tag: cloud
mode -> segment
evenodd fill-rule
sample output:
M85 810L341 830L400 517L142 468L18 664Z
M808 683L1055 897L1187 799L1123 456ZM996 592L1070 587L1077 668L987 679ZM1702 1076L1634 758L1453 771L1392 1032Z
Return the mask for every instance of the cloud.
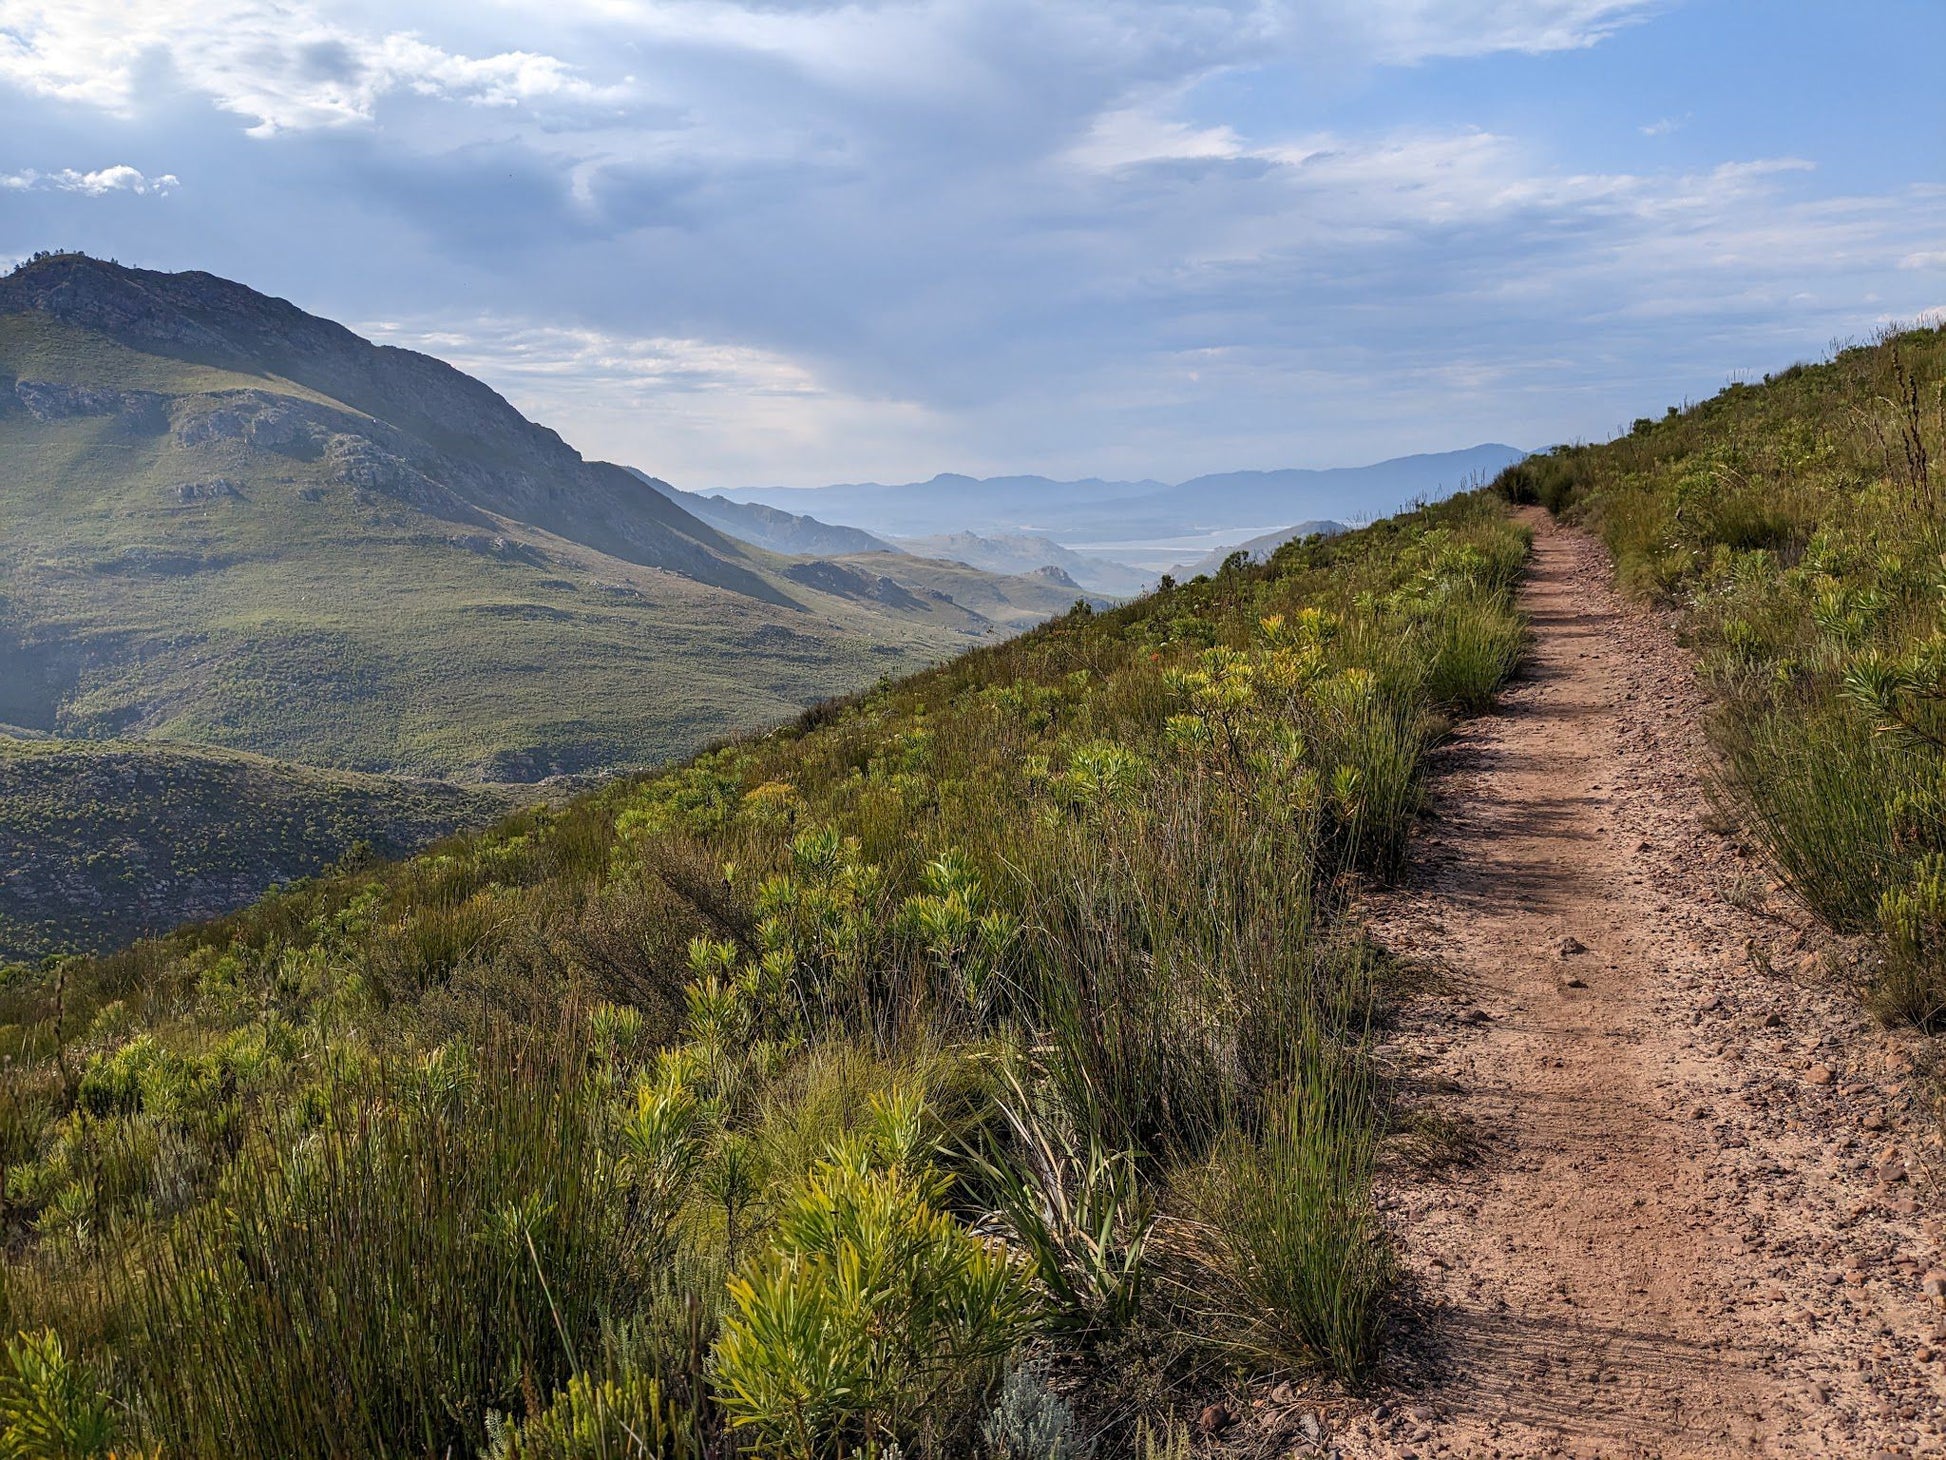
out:
M882 3L737 3L731 0L511 0L486 15L500 27L573 39L592 56L705 53L782 67L807 84L883 100L1023 96L1023 83L1071 88L1086 98L1094 85L1172 79L1281 54L1359 65L1402 64L1507 51L1533 53L1587 47L1653 11L1652 0L1125 0L1048 7L1025 0L886 0ZM646 99L632 74L597 85L582 68L554 54L518 45L477 55L432 43L415 30L357 21L363 5L301 0L0 0L0 79L30 93L131 116L160 65L183 87L248 120L253 135L371 122L382 98L397 93L501 109L549 103L613 111ZM430 22L451 29L454 15L438 7L389 6L386 18L420 7Z
M49 174L29 169L13 174L0 174L0 190L17 191L41 190L76 193L97 197L113 193L166 194L180 185L175 174L147 175L134 167L123 164L85 173L69 167Z
M731 392L778 396L819 396L827 393L807 368L774 351L691 339L626 336L594 328L534 323L489 314L455 320L426 318L373 321L356 327L375 342L427 352L467 370L480 365L502 380L540 384L571 379L636 396L669 392Z
M1682 129L1689 122L1689 116L1679 117L1664 117L1643 125L1638 128L1641 135L1648 137L1660 137L1670 135Z
M871 439L882 460L897 459L916 467L953 449L953 424L915 400L852 394L821 378L815 367L773 350L701 339L631 336L613 331L478 314L374 321L356 327L375 342L428 352L490 382L531 418L546 422L575 443L689 486L767 480L782 461L817 475L840 475L855 462L858 439Z
M1946 250L1926 250L1909 253L1899 260L1898 267L1902 270L1911 271L1941 269L1946 269Z
M1542 54L1593 47L1626 26L1643 21L1665 6L1648 0L1291 0L1273 7L1281 31L1296 42L1380 64L1413 65L1440 58L1472 58L1501 53Z
M394 91L502 108L547 99L599 100L601 92L556 57L518 49L477 57L448 51L405 31L364 30L330 20L315 7L292 0L93 0L0 0L0 79L37 95L94 106L119 115L134 114L158 64L166 65L180 84L251 122L254 135L371 121L380 98Z

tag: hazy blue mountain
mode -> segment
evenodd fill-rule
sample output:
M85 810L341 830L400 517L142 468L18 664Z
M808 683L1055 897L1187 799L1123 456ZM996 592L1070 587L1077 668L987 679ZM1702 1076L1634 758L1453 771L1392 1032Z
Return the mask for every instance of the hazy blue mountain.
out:
M759 502L740 502L723 495L689 492L631 467L634 475L702 521L746 543L780 553L827 556L891 553L957 563L1000 575L1049 577L1042 570L1055 569L1059 575L1047 580L1118 597L1134 596L1153 584L1155 574L1098 556L1077 553L1046 537L1018 533L984 536L966 531L887 540L857 527L835 523Z
M1115 482L1093 479L1063 482L1035 475L980 478L944 472L923 483L889 485L869 483L810 488L726 489L719 494L738 501L758 502L796 512L812 511L829 520L842 520L879 534L917 537L965 531L988 535L1054 531L1052 524L1067 522L1063 504L1073 502L1096 510L1169 490L1167 484L1153 481Z
M1321 520L1346 521L1388 514L1418 498L1436 499L1490 478L1526 453L1509 445L1489 443L1457 451L1401 457L1362 467L1229 472L1202 476L1173 486L1160 499L1144 502L1144 508L1166 508L1189 522L1220 507L1234 522L1290 522L1301 516Z
M761 488L723 491L723 497L849 523L884 536L919 537L966 532L990 538L1022 533L1047 537L1068 547L1139 543L1235 529L1247 537L1288 522L1325 519L1347 521L1384 515L1415 499L1437 499L1491 476L1525 453L1509 445L1491 443L1456 451L1402 457L1360 467L1217 473L1174 484L1155 481L1057 480L1036 476L977 478L945 473L926 482L891 485L870 483L803 489Z

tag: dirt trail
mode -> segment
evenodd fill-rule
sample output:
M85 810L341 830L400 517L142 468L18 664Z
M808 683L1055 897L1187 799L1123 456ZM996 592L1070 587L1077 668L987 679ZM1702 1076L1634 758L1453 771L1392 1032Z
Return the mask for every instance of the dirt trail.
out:
M1441 970L1445 992L1416 1006L1387 1054L1426 1109L1458 1115L1479 1144L1470 1160L1433 1174L1396 1173L1382 1185L1416 1304L1390 1403L1340 1421L1326 1443L1347 1456L1682 1456L1946 1454L1946 1307L1924 1290L1945 1260L1934 1126L1911 1106L1913 1043L1868 1027L1855 992L1829 971L1846 963L1769 884L1755 855L1716 825L1700 785L1702 697L1687 659L1653 615L1617 600L1600 545L1535 516L1536 556L1523 600L1534 631L1533 662L1498 713L1467 725L1445 752L1411 882L1375 909L1383 941Z

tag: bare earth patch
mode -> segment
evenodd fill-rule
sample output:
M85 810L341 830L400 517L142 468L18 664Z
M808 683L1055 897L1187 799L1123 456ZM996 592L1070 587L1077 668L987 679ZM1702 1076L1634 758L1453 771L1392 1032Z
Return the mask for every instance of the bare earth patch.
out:
M1703 698L1688 660L1656 616L1616 597L1603 548L1536 515L1537 553L1523 599L1535 632L1531 666L1498 713L1465 725L1445 752L1409 883L1373 908L1382 942L1441 971L1444 991L1417 1004L1388 1042L1387 1056L1411 1098L1461 1119L1479 1144L1461 1165L1387 1174L1381 1198L1401 1241L1410 1308L1380 1402L1306 1416L1288 1386L1240 1425L1348 1456L1686 1456L1946 1454L1946 1304L1937 1295L1946 1261L1936 1125L1914 1096L1917 1040L1872 1029L1836 970L1848 963L1767 880L1760 860L1717 824L1704 791Z

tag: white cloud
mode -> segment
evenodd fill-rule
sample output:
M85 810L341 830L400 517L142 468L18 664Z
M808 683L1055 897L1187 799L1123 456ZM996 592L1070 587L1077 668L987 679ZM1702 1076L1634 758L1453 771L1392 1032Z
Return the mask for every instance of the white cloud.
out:
M1688 123L1689 116L1679 117L1664 117L1643 125L1638 129L1642 136L1659 137L1670 135L1680 130Z
M0 0L0 80L35 94L132 115L158 61L181 83L248 121L257 135L371 121L382 97L399 92L499 108L538 103L614 108L639 95L633 78L602 86L552 50L578 50L599 66L615 55L707 50L785 65L835 90L874 97L960 98L1000 95L1066 71L1075 81L1183 77L1287 54L1336 65L1413 64L1433 58L1585 48L1655 9L1658 0L1105 0L1093 5L1048 6L1024 0L846 0L798 5L720 0L514 0L467 15L468 27L495 26L548 41L550 51L517 47L475 55L390 23L408 6L372 6L341 0ZM450 34L456 17L431 6L425 18ZM1044 58L1021 74L1021 61L1032 50Z
M166 62L181 83L250 121L257 135L371 120L380 97L400 91L502 108L545 98L599 99L599 91L556 57L517 49L479 57L453 53L405 31L367 31L339 23L299 0L10 0L0 0L0 79L35 94L127 115L137 110L146 72L158 61Z
M1909 253L1899 260L1898 267L1902 270L1913 271L1939 269L1946 269L1946 250L1926 250Z
M1438 58L1469 58L1507 52L1534 54L1589 48L1625 26L1642 20L1665 6L1655 0L1287 0L1274 7L1284 30L1300 43L1382 64L1411 65Z
M1440 57L1469 57L1509 51L1532 54L1586 48L1665 7L1669 0L1102 0L1092 5L1045 6L1018 0L834 0L829 3L780 4L729 0L559 0L549 11L569 11L627 32L783 55L829 75L856 74L882 86L965 59L963 51L938 42L967 34L993 18L1041 34L1088 35L1097 54L1125 59L1143 52L1212 58L1230 51L1323 53L1357 64L1413 64Z
M68 168L49 174L30 169L12 174L0 174L0 190L20 191L43 190L79 193L96 197L119 192L138 194L165 194L179 186L179 180L173 173L150 176L131 166L124 164L88 172Z
M772 350L672 337L631 337L591 328L535 323L486 315L457 320L412 319L369 322L356 327L375 342L430 353L463 369L487 368L496 380L539 384L571 379L635 394L669 391L704 392L726 391L775 396L815 396L827 393L809 369Z
M856 394L831 385L812 367L775 350L690 338L646 337L487 315L366 322L356 329L378 343L420 350L490 382L527 415L561 432L572 443L691 487L768 480L785 461L793 472L814 478L840 476L856 465L859 440L872 440L877 459L930 475L942 454L954 451L952 424L936 412L911 400Z

